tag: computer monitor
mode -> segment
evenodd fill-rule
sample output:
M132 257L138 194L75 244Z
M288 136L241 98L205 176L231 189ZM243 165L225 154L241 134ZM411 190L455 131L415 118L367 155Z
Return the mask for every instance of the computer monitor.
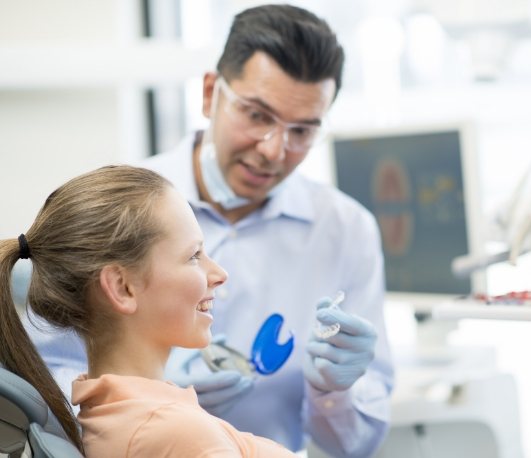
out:
M480 223L481 207L479 195L475 145L472 125L464 122L450 124L406 126L392 129L337 133L331 137L332 169L337 187L357 200L374 214L380 228L385 261L386 284L389 300L408 301L416 310L429 311L433 305L449 298L485 290L485 282L483 273L474 274L471 278L458 278L452 272L451 264L454 258L469 253L480 254L483 246Z

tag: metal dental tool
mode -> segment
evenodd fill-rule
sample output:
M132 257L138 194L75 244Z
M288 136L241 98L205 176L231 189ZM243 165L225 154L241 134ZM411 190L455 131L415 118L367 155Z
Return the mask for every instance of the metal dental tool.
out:
M206 348L201 350L201 354L208 367L214 372L221 370L235 370L246 376L252 376L257 374L266 375L272 374L281 368L290 356L294 346L294 338L292 332L286 342L281 344L278 340L280 332L284 319L281 314L273 314L266 319L259 330L256 336L252 346L250 358L238 351L222 343L212 343Z

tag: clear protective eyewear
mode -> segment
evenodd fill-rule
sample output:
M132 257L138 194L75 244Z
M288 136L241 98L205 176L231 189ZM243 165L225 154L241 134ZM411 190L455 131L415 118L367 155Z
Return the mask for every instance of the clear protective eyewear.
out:
M291 332L288 340L282 344L278 343L279 334L284 320L281 314L273 314L267 318L260 328L253 342L250 359L238 351L222 343L212 343L201 351L201 356L211 371L216 372L222 370L235 370L246 376L253 376L257 374L270 375L279 370L284 364L292 353L294 346L294 338Z
M305 153L315 144L322 140L326 134L326 130L323 119L320 124L304 123L292 123L283 121L279 117L262 107L238 95L229 85L223 77L219 76L217 81L226 99L224 110L233 122L252 139L260 141L266 141L270 139L281 129L283 141L287 151L294 153Z

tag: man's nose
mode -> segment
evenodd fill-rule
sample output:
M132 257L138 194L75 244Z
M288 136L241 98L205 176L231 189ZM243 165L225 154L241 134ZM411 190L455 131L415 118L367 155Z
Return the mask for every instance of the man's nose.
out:
M284 160L286 152L285 151L285 132L283 128L278 126L262 140L258 142L257 146L257 150L267 159L272 162L278 162Z

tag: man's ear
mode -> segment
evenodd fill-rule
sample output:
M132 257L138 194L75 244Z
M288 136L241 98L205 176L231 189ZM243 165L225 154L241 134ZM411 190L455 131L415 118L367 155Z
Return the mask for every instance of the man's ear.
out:
M202 109L204 117L210 118L212 109L213 95L215 83L218 76L218 74L213 72L209 72L204 75L203 80L203 109Z
M121 266L114 264L104 266L100 272L99 279L99 284L104 295L116 312L127 315L133 314L137 308L137 303L132 282L131 273Z

